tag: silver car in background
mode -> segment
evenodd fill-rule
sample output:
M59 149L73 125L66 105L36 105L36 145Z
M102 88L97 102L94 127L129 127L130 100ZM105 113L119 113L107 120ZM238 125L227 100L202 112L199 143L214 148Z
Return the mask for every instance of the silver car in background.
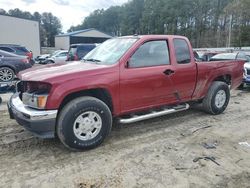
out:
M58 50L56 51L41 64L47 64L58 63L62 63L66 62L68 53L68 50Z

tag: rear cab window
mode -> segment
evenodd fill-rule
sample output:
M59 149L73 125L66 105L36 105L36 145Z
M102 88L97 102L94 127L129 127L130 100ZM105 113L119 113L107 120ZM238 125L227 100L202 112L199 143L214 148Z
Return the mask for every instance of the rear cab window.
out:
M176 58L178 64L187 64L191 62L191 59L189 47L187 43L184 39L180 39L176 38L174 40L174 47Z

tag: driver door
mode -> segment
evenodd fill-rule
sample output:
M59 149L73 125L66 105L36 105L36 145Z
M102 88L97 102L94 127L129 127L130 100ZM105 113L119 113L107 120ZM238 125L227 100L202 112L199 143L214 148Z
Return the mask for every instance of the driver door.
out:
M126 67L122 68L120 74L120 93L121 109L122 113L124 113L132 111L156 106L168 103L175 103L177 100L174 94L173 82L170 75L174 73L174 66L171 65L170 61L168 48L168 44L166 40L152 40L146 42L139 47L136 51L130 58Z

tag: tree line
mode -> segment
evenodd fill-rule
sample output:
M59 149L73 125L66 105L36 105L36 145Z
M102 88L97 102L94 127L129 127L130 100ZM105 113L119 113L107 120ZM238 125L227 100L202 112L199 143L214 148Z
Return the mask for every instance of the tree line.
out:
M194 47L220 47L233 46L237 47L246 46L250 46L250 0L132 0L120 6L113 6L105 10L103 9L99 9L92 12L89 16L84 19L80 25L70 27L68 31L72 31L89 28L95 28L111 34L115 36L138 34L174 34L187 36Z
M39 12L35 12L32 14L29 12L25 11L21 11L21 10L17 8L15 9L10 9L7 13L5 10L1 9L0 10L0 15L5 15L10 16L27 19L37 21L39 22L40 28L39 26L40 32L40 36L41 46L47 47L46 46L52 47L53 45L54 47L55 40L54 36L60 34L62 30L62 26L60 20L55 16L51 13L45 12L40 14Z

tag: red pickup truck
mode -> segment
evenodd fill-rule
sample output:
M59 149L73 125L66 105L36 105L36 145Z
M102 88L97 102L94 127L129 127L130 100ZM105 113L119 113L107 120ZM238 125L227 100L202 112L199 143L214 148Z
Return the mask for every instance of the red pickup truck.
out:
M101 144L111 130L113 120L117 118L120 123L131 123L188 109L191 103L202 103L204 110L211 114L220 114L226 109L230 96L230 88L236 88L242 83L244 61L195 62L192 48L188 39L181 36L159 35L148 35L146 36L128 36L115 38L108 40L87 54L81 62L77 62L44 66L43 68L37 67L19 74L20 81L17 85L17 93L12 96L8 104L10 117L15 119L20 124L38 136L45 138L49 138L57 136L66 147L79 150L93 148Z

